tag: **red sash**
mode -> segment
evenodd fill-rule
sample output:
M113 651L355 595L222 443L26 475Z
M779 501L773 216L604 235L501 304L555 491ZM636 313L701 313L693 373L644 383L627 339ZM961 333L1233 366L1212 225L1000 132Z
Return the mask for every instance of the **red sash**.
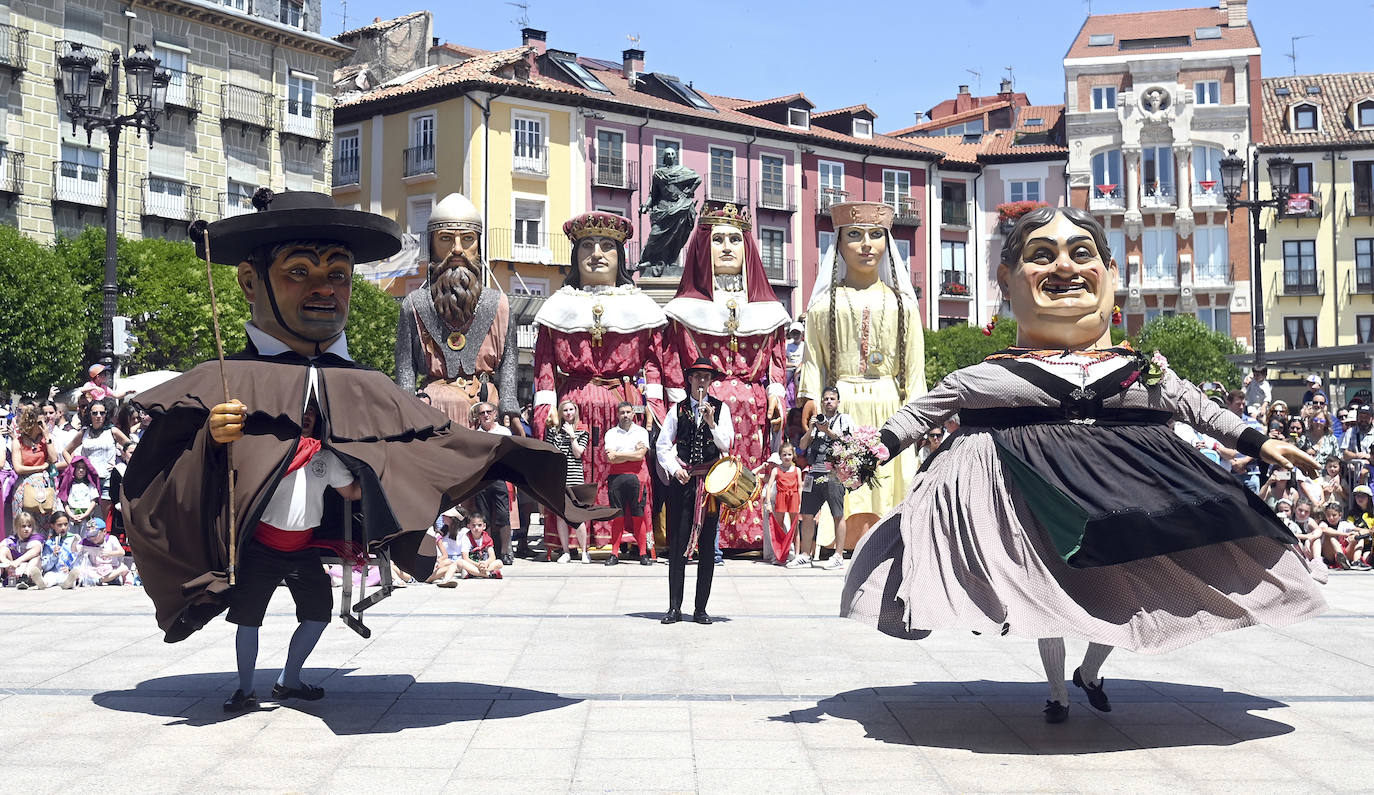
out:
M314 541L312 529L301 531L284 530L260 521L256 526L253 537L265 546L277 551L289 553L312 547L332 551L341 558L357 564L365 562L367 557L366 548L358 544L339 540ZM289 475L306 465L322 448L322 440L302 436L298 441L297 446L285 474Z
M609 475L627 474L638 475L645 463L644 459L636 461L627 461L610 464L609 471Z

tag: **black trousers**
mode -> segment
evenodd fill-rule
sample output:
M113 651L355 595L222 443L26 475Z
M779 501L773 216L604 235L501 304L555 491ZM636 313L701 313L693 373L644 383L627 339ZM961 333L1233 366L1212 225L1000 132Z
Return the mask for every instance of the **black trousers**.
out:
M681 609L685 584L686 556L694 516L696 488L702 477L692 477L685 485L672 477L665 489L666 522L669 545L669 609ZM715 511L706 509L698 541L695 611L704 612L709 599L715 567L714 550L719 517Z

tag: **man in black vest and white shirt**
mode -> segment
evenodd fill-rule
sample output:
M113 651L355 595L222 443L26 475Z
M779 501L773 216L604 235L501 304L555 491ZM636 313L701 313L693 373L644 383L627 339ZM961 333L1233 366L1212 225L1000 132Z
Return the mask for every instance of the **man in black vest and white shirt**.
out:
M686 370L688 395L667 412L655 447L658 463L669 479L665 497L669 548L669 608L661 623L670 624L680 621L687 559L694 534L698 545L698 566L694 622L709 625L712 621L706 612L715 565L713 555L718 517L701 484L709 467L729 450L734 438L734 431L728 407L721 400L705 394L712 381L722 376L706 358L699 358Z

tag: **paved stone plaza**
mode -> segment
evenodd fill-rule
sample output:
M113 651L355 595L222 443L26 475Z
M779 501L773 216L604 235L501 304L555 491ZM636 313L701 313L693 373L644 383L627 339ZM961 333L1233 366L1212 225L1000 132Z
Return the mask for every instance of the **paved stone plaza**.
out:
M234 688L233 627L220 620L180 644L164 645L140 588L0 592L0 718L10 747L0 780L3 792L453 792L678 791L721 792L1131 791L1240 792L1369 791L1374 770L1367 748L1374 722L1374 574L1341 573L1325 589L1333 610L1322 618L1280 631L1248 628L1156 658L1119 652L1103 668L1115 711L1094 713L1075 687L1069 723L1048 727L1039 713L1046 697L1034 641L945 632L919 643L897 641L835 616L842 577L820 570L793 572L739 559L719 570L711 606L716 625L658 624L666 599L666 569L518 563L505 581L407 588L375 608L370 641L335 622L325 635L304 677L329 691L320 703L265 704L256 712L226 718L220 703ZM260 663L279 666L294 619L285 589L279 591L263 631ZM277 670L266 669L256 689L266 695ZM1070 670L1083 644L1070 643Z

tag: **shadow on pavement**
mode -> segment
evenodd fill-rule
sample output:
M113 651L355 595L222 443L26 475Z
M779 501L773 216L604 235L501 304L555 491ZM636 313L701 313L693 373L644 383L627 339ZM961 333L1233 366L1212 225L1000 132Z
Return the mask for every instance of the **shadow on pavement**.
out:
M177 718L166 725L204 726L238 718L255 712L269 712L284 708L316 716L337 735L394 733L408 728L432 727L465 721L516 717L570 706L581 701L542 691L465 682L417 682L411 675L348 675L357 669L305 670L302 679L325 687L326 697L314 702L290 700L279 703L270 700L271 680L260 678L255 687L262 701L258 709L240 713L225 713L221 704L235 689L237 676L232 672L188 674L145 680L132 689L106 691L92 696L92 703L107 709Z
M624 614L626 617L650 620L657 622L662 619L666 611L661 610L657 611L639 611ZM709 613L713 623L728 623L732 621L730 617L719 616L713 613ZM679 623L688 624L693 624L692 613L684 610L683 617Z
M1099 713L1090 706L1079 690L1070 686L1071 703L1069 721L1056 725L1045 724L1042 713L1047 694L1044 683L980 682L932 682L848 691L820 701L815 707L772 716L770 720L814 724L836 719L861 723L868 738L887 743L968 750L977 753L1000 754L1102 753L1126 750L1198 746L1224 746L1292 733L1293 726L1250 713L1288 706L1272 699L1210 687L1135 680L1106 680L1106 687L1112 703L1112 713Z

